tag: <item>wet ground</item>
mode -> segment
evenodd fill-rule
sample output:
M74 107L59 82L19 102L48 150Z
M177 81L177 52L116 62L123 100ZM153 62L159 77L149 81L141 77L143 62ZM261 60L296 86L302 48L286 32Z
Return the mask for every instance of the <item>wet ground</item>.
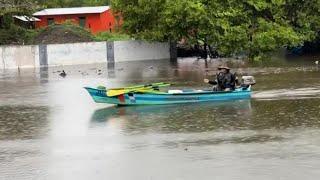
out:
M238 179L253 180L288 179L292 180L309 179L318 179L320 163L320 73L315 66L311 60L278 63L274 65L259 64L251 67L239 62L230 63L238 73L254 75L258 83L254 88L253 98L248 100L212 103L154 106L118 107L107 105L95 104L82 87L102 85L113 87L140 83L166 81L175 83L173 88L208 88L201 80L206 77L212 77L219 62L188 59L171 62L167 60L117 64L113 69L104 65L72 66L38 69L8 70L0 71L0 180L15 179L107 179L118 180L126 179L149 180ZM68 75L64 78L58 75L63 68Z

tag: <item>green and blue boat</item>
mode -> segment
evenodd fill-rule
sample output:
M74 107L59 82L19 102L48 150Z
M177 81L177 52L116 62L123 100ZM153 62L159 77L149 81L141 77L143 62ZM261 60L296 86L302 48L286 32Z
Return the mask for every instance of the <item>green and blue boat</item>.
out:
M93 88L89 87L85 87L85 88L96 103L103 103L119 105L154 105L169 104L188 103L209 102L235 100L243 99L247 99L251 97L251 86L243 87L238 88L233 91L223 91L201 90L170 90L166 92L159 91L158 87L166 86L169 84L163 83L156 83L156 84L137 86L124 88L112 89L107 89L103 87Z

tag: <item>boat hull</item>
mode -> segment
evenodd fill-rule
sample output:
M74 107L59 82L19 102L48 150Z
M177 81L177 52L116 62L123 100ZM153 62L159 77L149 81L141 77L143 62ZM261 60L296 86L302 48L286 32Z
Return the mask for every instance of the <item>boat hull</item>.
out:
M163 93L165 94L159 94L137 93L129 93L117 96L112 97L108 97L106 94L107 91L88 87L84 87L88 92L96 103L103 103L121 105L154 105L167 104L190 103L202 102L217 101L223 101L241 99L247 99L251 97L251 92L250 88L244 89L236 89L235 91L223 92L205 91L197 92L199 91L181 93L171 94Z

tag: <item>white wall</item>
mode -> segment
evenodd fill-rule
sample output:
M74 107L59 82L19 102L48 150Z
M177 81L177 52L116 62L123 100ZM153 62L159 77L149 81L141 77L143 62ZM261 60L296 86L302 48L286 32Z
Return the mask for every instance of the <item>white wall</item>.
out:
M47 48L48 61L48 65L73 65L80 64L101 63L106 63L107 61L106 42L92 42L88 43L84 43L64 44L58 44L48 45Z
M34 67L40 67L40 61L39 57L40 59L39 54L39 46L35 46L34 51L34 59L35 63Z
M2 48L0 46L0 69L4 69L4 60L2 52Z
M107 46L106 42L92 42L88 43L60 44L55 44L47 45L47 58L48 66L67 65L87 64L98 63L107 63ZM170 59L170 47L169 43L151 43L139 41L114 41L114 62L145 60ZM13 68L40 67L39 45L34 46L0 46L0 69L6 68L8 69Z
M35 52L37 48L37 46L3 46L1 47L0 48L0 59L1 63L0 64L1 65L0 67L9 69L16 68L21 68L34 67L35 65Z
M151 43L139 41L115 41L114 44L114 50L115 62L131 61L144 60L152 60L165 59L169 59L170 57L170 47L169 43L159 43L157 42Z

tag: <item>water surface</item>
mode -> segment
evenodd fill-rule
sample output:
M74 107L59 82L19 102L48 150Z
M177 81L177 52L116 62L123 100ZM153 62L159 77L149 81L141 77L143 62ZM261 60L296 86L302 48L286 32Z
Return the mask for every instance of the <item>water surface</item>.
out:
M254 75L258 83L254 88L253 98L249 100L209 103L151 106L123 107L95 104L82 87L87 86L96 86L101 84L110 87L114 87L142 83L165 81L174 83L173 88L210 88L202 82L202 78L213 77L220 62L197 60L189 58L173 62L167 60L117 64L111 69L102 64L86 66L69 66L39 69L7 70L0 71L0 180L5 179L127 179L152 180L175 179L179 180L198 179L244 179L248 180L265 179L318 179L320 162L320 73L311 61L282 62L274 66L258 66L250 67L240 62L230 63L239 74ZM68 73L64 79L58 75L62 68Z

